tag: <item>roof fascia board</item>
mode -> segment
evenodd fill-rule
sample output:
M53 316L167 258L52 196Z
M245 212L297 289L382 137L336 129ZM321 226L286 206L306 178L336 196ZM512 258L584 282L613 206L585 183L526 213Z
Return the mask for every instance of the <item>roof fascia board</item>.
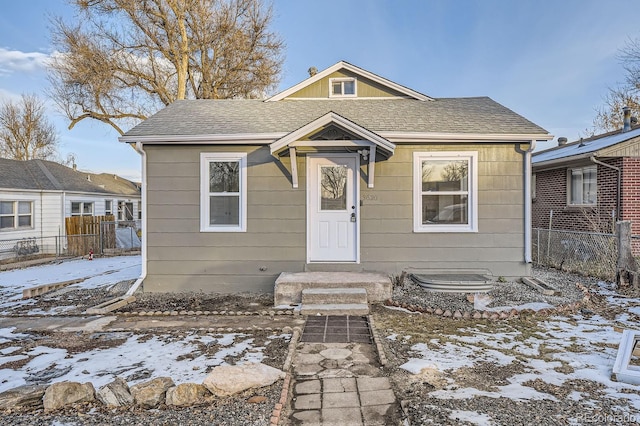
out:
M270 150L272 155L280 151L301 137L321 127L331 123L337 124L349 131L354 133L374 143L392 154L395 149L395 145L379 135L364 128L341 116L333 112L330 112L277 140L270 145Z
M116 197L137 198L141 196L138 194L128 194L107 192L103 193L79 191L59 190L51 190L12 188L0 188L0 191L5 192L10 192L15 193L19 192L43 194L60 194L65 193L68 195L91 196L104 197Z
M540 141L552 140L555 136L548 134L496 134L462 133L432 133L410 132L379 132L380 136L395 143L398 142L453 142L463 141L476 142L494 142L498 141L513 142L529 142L533 140Z
M123 143L131 143L140 142L146 144L167 144L178 143L209 144L213 142L224 142L230 144L271 144L289 134L285 132L278 133L224 134L194 135L178 135L122 136L117 139ZM518 142L535 140L539 141L552 140L555 136L548 134L503 134L439 133L404 132L380 132L375 134L393 143L424 142L450 142L454 141L491 142L499 141Z
M288 134L285 132L278 133L254 133L232 134L185 135L160 135L138 136L122 136L117 139L124 143L132 143L139 142L146 144L186 142L196 144L206 144L220 141L232 144L243 144L261 142L264 144L268 144Z
M564 157L545 161L539 162L532 162L532 167L536 169L545 168L555 168L559 167L563 165L570 165L571 163L583 160L588 159L593 156L597 156L597 152L590 152L568 157Z
M431 101L433 99L425 95L370 72L344 61L341 61L291 87L265 100L265 102L271 102L281 100L305 87L314 83L341 69L345 69L387 87L404 94L412 98L423 101Z

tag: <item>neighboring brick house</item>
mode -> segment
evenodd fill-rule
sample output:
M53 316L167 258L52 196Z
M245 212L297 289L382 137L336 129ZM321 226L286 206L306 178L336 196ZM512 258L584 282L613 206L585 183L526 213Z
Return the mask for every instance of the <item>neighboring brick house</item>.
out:
M632 222L632 234L640 235L640 126L632 127L627 113L624 129L598 135L570 143L566 143L566 139L559 138L559 146L533 154L532 163L533 181L532 224L534 228L581 231L591 231L612 233L617 220L628 220Z

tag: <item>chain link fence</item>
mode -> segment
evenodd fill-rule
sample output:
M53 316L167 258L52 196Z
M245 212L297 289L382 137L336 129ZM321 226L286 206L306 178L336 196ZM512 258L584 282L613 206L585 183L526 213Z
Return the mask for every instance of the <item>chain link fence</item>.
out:
M532 238L532 255L534 263L567 271L597 277L608 281L615 280L618 254L617 243L615 234L595 233L534 228Z

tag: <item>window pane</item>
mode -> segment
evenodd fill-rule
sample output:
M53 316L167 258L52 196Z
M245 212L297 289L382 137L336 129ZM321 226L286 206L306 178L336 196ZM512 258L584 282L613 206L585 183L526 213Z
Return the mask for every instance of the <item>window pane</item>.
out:
M18 205L18 214L30 214L31 212L31 202L19 202Z
M238 160L233 162L210 162L210 179L209 192L239 192L239 164Z
M321 169L320 191L321 197L321 210L346 210L346 195L347 173L347 165L341 165L339 166L322 166Z
M422 224L468 224L468 197L465 195L422 195Z
M13 210L14 202L0 202L0 214L13 214Z
M80 212L80 205L81 203L76 202L72 202L71 206L71 210L72 214L79 214Z
M596 174L597 175L596 169L591 168L583 170L583 202L586 204L596 204L597 198Z
M353 81L346 81L342 84L344 84L344 94L347 95L354 95L355 93L355 82Z
M14 228L14 217L12 216L0 216L0 228Z
M93 211L93 203L84 203L83 206L83 215L91 215Z
M335 95L341 95L342 93L342 83L340 82L336 82L332 83L332 93Z
M422 161L422 191L468 191L468 162L465 160L429 160L427 161Z
M21 226L26 226L30 227L31 225L31 216L29 215L25 216L19 216L18 219L18 226L23 227Z
M240 225L239 220L240 217L239 212L239 207L240 197L236 195L230 196L210 196L210 225Z
M582 195L582 171L578 169L571 171L571 201L570 199L571 204L583 204Z

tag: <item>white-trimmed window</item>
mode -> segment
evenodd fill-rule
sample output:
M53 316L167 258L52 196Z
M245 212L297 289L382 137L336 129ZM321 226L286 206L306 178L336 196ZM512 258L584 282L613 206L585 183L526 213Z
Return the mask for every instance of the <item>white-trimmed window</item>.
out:
M247 153L201 153L201 232L246 232L247 191Z
M414 232L477 232L477 152L414 152Z
M94 202L85 202L79 201L81 202L71 202L71 216L92 216L94 211Z
M574 206L591 206L597 204L597 166L593 165L584 167L568 169L567 200L568 204Z
M31 228L33 225L33 202L29 201L0 201L0 230L10 230L20 228Z
M113 201L111 200L105 200L105 215L112 215L113 213Z
M343 78L330 78L329 83L330 97L357 97L357 86L356 88L357 80L352 77L345 77Z

